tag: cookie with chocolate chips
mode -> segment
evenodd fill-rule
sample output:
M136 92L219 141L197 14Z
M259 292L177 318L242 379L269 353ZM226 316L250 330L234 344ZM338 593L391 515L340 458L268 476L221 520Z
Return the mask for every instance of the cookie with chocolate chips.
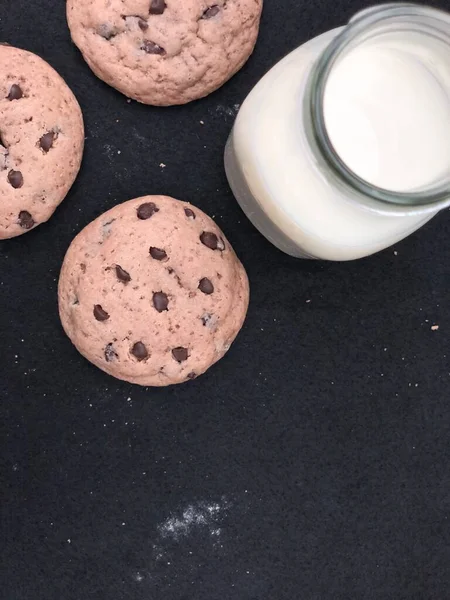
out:
M89 224L73 241L65 257L59 281L59 310L64 329L81 354L101 369L120 379L146 386L162 386L188 381L203 373L226 353L241 328L245 318L249 299L249 286L245 270L222 232L211 218L192 205L164 196L147 196L118 205Z
M22 234L47 221L67 194L77 175L81 164L84 142L84 128L81 110L76 99L64 81L52 67L31 52L0 44L0 239L11 238Z
M221 86L241 68L252 53L258 34L263 0L126 0L106 2L102 0L67 0L67 17L73 41L81 51L87 63L98 77L127 96L145 104L156 105L172 105L183 104L207 95Z

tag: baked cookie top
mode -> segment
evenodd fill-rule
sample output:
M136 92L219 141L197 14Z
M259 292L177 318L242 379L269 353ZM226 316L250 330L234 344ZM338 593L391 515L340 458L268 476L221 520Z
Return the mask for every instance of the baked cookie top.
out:
M147 104L158 105L182 104L206 95L218 88L242 67L252 52L257 38L263 0L67 0L67 17L73 40L83 54L86 61L97 76L129 97Z
M0 45L0 239L17 236L48 220L56 208L65 197L75 179L80 167L84 144L84 130L81 110L75 97L64 81L52 67L39 57L29 52L6 45Z
M120 204L93 221L75 238L66 255L59 280L59 304L62 323L67 334L81 353L98 367L118 378L143 385L159 386L182 382L200 375L225 354L243 324L249 300L248 280L244 269L224 235L214 222L196 207L165 196L148 196Z

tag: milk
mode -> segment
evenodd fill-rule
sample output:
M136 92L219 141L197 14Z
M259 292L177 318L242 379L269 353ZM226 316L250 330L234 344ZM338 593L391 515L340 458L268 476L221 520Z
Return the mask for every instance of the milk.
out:
M431 39L426 48L422 48L420 36L399 33L394 36L379 39L353 51L340 62L332 72L327 86L325 98L325 119L329 136L337 152L352 171L373 185L395 191L409 191L426 187L449 173L450 163L450 87L443 87L441 79L436 76L439 72L446 72L449 62L448 48ZM425 51L432 49L433 53L429 61ZM417 45L412 49L413 38L417 40Z
M238 115L225 152L225 167L232 190L247 215L261 232L280 249L294 256L335 260L350 260L369 255L393 244L419 228L450 202L449 196L431 204L414 205L383 202L354 192L318 156L309 133L308 114L305 110L305 91L311 71L318 57L342 29L323 34L304 44L276 65L256 86L245 101ZM371 186L394 192L423 192L450 178L450 51L443 41L416 31L404 31L400 29L371 37L345 51L334 65L328 78L323 99L323 115L330 142L334 150L352 174Z

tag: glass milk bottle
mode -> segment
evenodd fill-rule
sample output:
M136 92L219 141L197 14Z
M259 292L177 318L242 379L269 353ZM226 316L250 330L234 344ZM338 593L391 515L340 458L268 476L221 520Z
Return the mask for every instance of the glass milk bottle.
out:
M250 220L279 249L295 257L334 260L352 260L375 253L405 238L450 204L450 15L439 10L412 4L386 4L360 12L346 27L327 32L302 45L273 67L254 88L241 107L226 147L225 164L228 180L235 196Z

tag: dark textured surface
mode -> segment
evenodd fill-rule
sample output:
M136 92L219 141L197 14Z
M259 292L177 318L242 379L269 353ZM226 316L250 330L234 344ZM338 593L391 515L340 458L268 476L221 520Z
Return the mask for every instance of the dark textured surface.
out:
M302 2L295 0L266 0L260 40L255 54L242 72L212 97L178 109L155 109L132 103L96 79L71 44L65 22L63 0L2 0L0 8L1 37L41 55L63 75L81 102L87 127L85 162L75 187L49 223L26 235L0 244L1 395L1 600L267 600L450 599L450 404L449 211L441 215L413 237L375 257L348 264L308 263L289 258L270 246L246 221L228 189L222 166L222 151L237 105L270 66L301 42L342 22L367 3L354 1ZM57 313L56 288L60 264L71 239L86 223L117 203L146 193L165 193L193 202L217 218L249 272L252 294L248 319L235 345L224 360L197 381L169 389L143 389L120 383L85 362L61 331Z

